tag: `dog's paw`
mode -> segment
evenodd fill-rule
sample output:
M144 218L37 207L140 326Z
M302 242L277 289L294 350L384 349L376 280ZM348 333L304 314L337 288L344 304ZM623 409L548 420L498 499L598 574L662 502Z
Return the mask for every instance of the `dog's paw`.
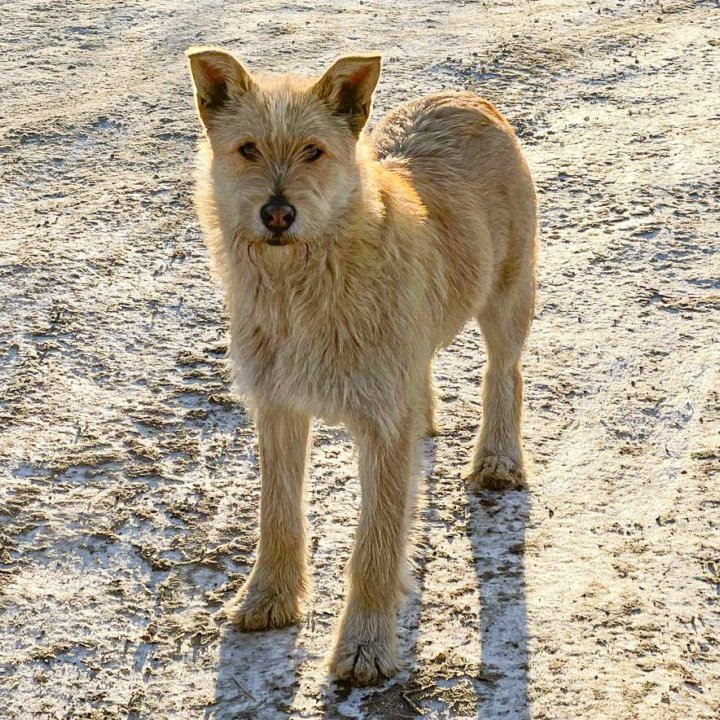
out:
M302 618L297 594L286 590L276 589L264 589L248 584L237 596L226 605L225 610L228 619L242 631L254 631L285 627L296 623Z
M380 682L395 675L400 667L397 656L394 623L389 616L378 616L359 614L346 618L331 661L331 671L338 680L347 681L354 685L366 686Z
M479 466L468 475L467 480L471 487L486 490L519 490L527 488L527 476L520 463L507 455L497 454L488 452L483 457Z
M393 653L382 643L365 643L358 641L344 640L339 643L335 650L332 662L331 669L337 679L349 682L355 685L364 686L375 684L395 675L399 669L399 665Z

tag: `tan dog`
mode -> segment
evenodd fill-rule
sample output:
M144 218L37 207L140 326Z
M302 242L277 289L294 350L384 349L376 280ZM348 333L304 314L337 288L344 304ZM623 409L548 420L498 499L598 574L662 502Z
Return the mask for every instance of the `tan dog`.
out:
M199 113L207 135L201 145L197 208L216 267L224 281L231 324L231 352L239 386L253 404L259 439L262 479L260 538L254 570L228 611L230 619L245 631L279 627L298 621L307 579L303 493L312 415L345 424L358 442L362 505L350 570L350 588L331 665L336 675L365 685L397 671L396 616L407 583L405 573L410 481L419 435L433 432L433 389L430 364L437 349L449 343L471 317L479 320L488 348L482 429L476 442L469 481L482 489L519 488L525 486L520 433L522 390L520 355L533 315L536 204L533 182L510 125L492 104L471 93L433 95L404 105L382 120L369 138L363 135L381 65L380 57L349 57L338 60L320 79L251 76L231 55L211 48L189 51Z

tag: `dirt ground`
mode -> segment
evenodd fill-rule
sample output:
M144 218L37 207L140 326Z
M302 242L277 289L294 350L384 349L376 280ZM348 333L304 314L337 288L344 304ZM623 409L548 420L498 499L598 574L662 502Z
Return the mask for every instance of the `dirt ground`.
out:
M50 3L10 0L0 4L0 715L4 719L233 720L237 718L455 718L563 720L716 720L720 715L720 129L720 8L717 3L674 0L466 2L427 0L175 3L168 0ZM314 593L300 627L263 634L239 634L218 613L250 569L257 535L259 480L253 428L230 387L226 367L227 321L191 206L193 156L199 128L183 51L193 43L230 47L252 69L319 72L341 53L381 51L386 59L374 116L402 101L441 88L473 88L498 104L518 129L541 193L541 248L537 315L526 355L525 449L531 465L531 492L469 495L460 479L479 420L483 342L473 326L437 358L441 435L425 445L416 528L417 585L400 617L406 672L376 689L355 690L330 683L324 666L341 603L359 492L351 443L343 429L317 423L308 490Z

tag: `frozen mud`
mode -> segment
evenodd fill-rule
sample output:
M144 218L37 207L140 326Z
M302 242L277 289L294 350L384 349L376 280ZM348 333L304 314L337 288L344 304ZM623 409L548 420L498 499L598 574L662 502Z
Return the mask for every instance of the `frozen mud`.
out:
M5 720L198 720L301 718L470 718L522 720L716 720L720 715L720 113L720 10L715 2L625 0L441 2L437 0L176 3L167 1L43 3L10 0L0 6L0 715ZM191 172L198 128L183 51L194 43L231 48L252 69L319 72L341 53L382 51L386 63L376 99L376 116L400 101L442 88L473 88L498 104L518 129L541 193L541 247L537 317L525 357L526 396L525 447L531 470L531 492L469 495L460 480L481 415L482 339L472 326L436 359L441 436L424 444L415 535L416 587L400 617L406 672L377 688L354 690L328 681L325 664L342 599L359 495L352 444L343 429L316 424L308 491L314 592L299 628L243 635L230 628L219 611L251 568L257 533L259 478L253 429L229 382L226 365L227 321L193 212Z

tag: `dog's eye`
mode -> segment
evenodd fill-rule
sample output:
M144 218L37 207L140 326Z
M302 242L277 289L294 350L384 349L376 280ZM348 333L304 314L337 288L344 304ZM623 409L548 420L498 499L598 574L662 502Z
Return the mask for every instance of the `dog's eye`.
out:
M254 160L258 158L260 154L256 147L255 143L249 142L240 146L239 151L241 155L245 158L249 160Z
M324 152L321 148L315 145L309 145L304 148L304 160L310 162L318 160L322 156Z

